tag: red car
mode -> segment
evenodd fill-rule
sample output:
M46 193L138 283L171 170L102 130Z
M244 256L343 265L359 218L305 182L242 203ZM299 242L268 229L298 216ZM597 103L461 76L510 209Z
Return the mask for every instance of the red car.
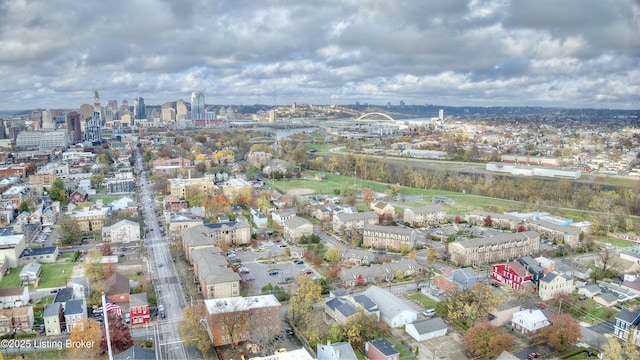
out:
M546 309L546 305L543 303L536 303L535 306L536 306L540 309Z
M528 355L528 359L535 359L540 357L541 356L540 354L536 352L533 352Z

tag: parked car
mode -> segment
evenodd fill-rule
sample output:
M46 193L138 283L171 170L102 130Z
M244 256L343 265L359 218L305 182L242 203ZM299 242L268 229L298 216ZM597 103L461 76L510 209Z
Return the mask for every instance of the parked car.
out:
M275 276L279 274L279 272L277 271L270 271L268 274L268 275L273 276Z
M294 330L293 332L292 328L287 328L286 331L287 335L292 336L294 335Z
M433 308L429 308L431 309L426 309L423 313L424 316L431 317L435 315L435 309Z
M297 259L292 262L296 265L300 265L304 264L304 261L299 259Z
M587 298L587 296L585 295L581 295L578 299L581 301L586 300Z
M528 355L527 359L535 359L540 357L541 355L537 352L533 352L529 354Z
M40 333L44 333L45 331L45 327L44 325L40 325L38 329L39 334Z
M274 334L274 341L276 341L283 342L284 340L284 338L280 335L276 334L275 336Z
M537 303L534 305L540 309L544 309L542 310L546 309L546 305L543 303Z

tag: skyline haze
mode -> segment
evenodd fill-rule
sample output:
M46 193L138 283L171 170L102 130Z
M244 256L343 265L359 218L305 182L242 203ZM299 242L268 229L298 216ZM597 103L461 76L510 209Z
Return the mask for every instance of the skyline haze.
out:
M283 104L298 103L343 105L352 103L425 105L462 106L532 106L580 108L640 109L640 4L633 0L578 0L525 2L521 1L406 0L401 2L362 0L291 1L189 1L173 2L156 0L27 2L19 0L0 2L0 78L0 111L40 108L75 108L90 102L96 89L104 101L143 98L148 105L181 99L188 101L192 92L203 91L208 104Z

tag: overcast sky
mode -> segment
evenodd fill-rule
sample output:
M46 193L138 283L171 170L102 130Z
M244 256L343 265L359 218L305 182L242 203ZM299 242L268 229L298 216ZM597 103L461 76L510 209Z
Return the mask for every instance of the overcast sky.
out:
M0 0L0 110L40 108L74 108L93 101L93 90L99 90L102 102L143 97L149 105L182 99L189 101L192 90L203 90L207 104L339 104L367 103L374 104L431 104L457 106L547 106L631 109L640 109L640 6L638 0L517 0L489 1L433 0L77 0Z

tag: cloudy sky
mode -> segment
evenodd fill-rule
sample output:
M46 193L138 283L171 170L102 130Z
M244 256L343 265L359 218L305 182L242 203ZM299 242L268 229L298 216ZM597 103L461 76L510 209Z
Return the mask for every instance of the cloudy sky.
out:
M640 109L640 6L638 0L486 0L109 0L0 0L0 110L43 108L76 108L93 100L93 89L99 90L102 100L144 98L149 105L182 99L189 101L192 90L203 90L207 104L288 104L292 102L318 104L388 103L431 104L457 106L547 106L631 109Z

